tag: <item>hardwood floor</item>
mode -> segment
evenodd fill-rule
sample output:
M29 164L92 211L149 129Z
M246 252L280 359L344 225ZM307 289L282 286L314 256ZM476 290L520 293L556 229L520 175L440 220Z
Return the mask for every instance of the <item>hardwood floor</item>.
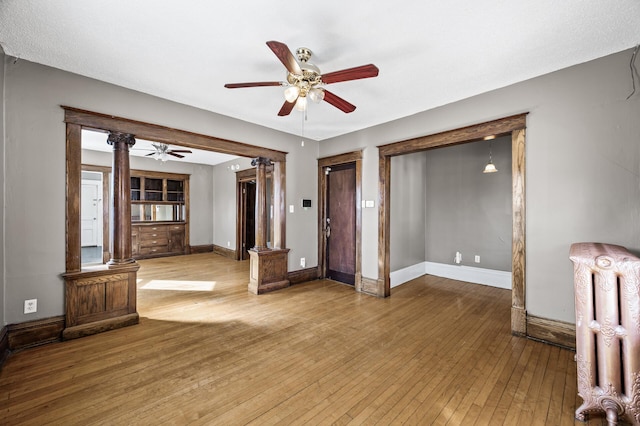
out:
M0 374L0 424L129 425L186 424L217 425L314 424L583 425L572 416L581 401L576 392L574 352L510 335L510 291L427 276L395 288L390 298L380 299L353 292L353 288L323 279L260 296L247 293L248 261L236 262L212 253L140 261L138 304L141 324L75 340L39 347L12 354ZM588 425L605 425L603 419L594 419Z

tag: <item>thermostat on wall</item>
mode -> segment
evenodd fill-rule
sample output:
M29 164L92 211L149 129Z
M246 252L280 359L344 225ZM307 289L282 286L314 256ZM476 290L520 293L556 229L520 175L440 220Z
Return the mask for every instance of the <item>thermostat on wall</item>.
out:
M302 207L305 208L309 208L313 205L312 204L310 199L302 199Z

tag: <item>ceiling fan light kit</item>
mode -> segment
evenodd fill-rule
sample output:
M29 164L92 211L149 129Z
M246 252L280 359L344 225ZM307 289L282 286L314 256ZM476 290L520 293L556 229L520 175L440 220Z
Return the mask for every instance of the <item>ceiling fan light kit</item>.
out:
M279 116L286 116L290 114L294 107L300 111L306 111L308 97L312 102L319 103L325 101L346 113L354 112L356 107L333 93L326 90L323 86L328 84L366 78L376 77L379 72L378 68L372 64L351 68L322 75L319 68L308 61L312 56L312 50L302 47L296 50L297 60L285 44L277 41L268 41L267 45L283 64L288 71L286 82L275 82L233 83L225 84L225 88L236 88L278 86L287 87L284 91L285 102L278 113Z

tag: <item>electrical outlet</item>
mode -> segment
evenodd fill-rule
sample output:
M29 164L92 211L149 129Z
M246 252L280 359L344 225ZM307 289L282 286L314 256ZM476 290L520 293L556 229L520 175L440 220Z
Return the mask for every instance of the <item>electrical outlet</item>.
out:
M24 301L24 314L34 313L37 312L37 299L30 299Z
M305 267L306 265L306 260L303 256L303 258L300 258L300 265L301 267Z
M231 247L231 244L229 240L227 243L228 248L229 247Z
M480 263L480 257L479 255L475 255L475 260L474 258L475 263Z

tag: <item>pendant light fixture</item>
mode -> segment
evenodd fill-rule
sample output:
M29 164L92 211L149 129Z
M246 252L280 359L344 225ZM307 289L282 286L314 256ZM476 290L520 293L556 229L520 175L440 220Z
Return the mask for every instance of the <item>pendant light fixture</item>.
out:
M498 172L498 170L495 166L492 161L492 139L496 138L494 136L488 136L483 139L488 140L489 140L490 144L489 155L489 160L485 167L483 171L483 173L493 173Z

